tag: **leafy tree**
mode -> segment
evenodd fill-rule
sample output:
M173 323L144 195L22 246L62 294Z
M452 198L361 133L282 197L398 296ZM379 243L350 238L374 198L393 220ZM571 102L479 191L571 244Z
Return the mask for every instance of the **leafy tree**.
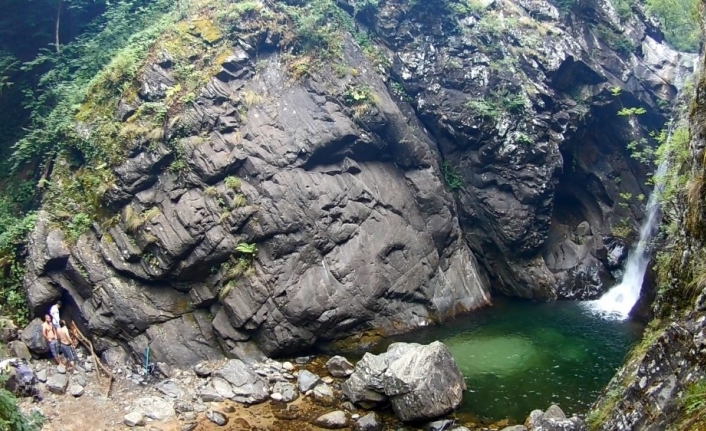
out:
M699 23L699 6L700 0L647 0L647 6L649 11L659 19L668 42L679 50L693 52L698 52L701 37L701 33Z

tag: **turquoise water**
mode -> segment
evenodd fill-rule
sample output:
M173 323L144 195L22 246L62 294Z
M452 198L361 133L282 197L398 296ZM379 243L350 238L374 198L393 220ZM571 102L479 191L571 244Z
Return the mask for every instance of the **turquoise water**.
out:
M495 305L444 324L397 337L393 340L424 343L440 340L449 347L465 377L468 388L459 415L468 415L477 420L490 422L508 418L521 423L532 409L545 409L554 402L568 414L585 413L611 378L631 347L640 336L644 327L637 323L604 319L592 314L575 301L535 302L494 298Z

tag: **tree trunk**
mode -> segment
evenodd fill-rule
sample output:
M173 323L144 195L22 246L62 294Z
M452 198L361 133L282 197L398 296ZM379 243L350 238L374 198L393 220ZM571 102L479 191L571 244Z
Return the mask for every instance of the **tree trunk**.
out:
M55 42L56 52L59 53L61 52L59 35L60 31L60 25L61 11L63 3L63 0L58 0L58 4L56 21L55 36Z

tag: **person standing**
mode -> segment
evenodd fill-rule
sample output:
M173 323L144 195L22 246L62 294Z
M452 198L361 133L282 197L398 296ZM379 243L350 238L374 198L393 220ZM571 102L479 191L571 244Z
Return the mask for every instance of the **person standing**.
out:
M61 365L61 361L59 357L58 347L58 343L56 330L53 325L51 321L51 317L48 313L45 317L45 321L42 325L42 333L49 345L50 352L52 356L56 361L57 365Z
M58 301L50 308L51 322L53 324L54 328L58 330L60 326L60 309L62 305L61 301Z
M57 334L60 344L60 349L62 354L68 363L69 367L67 371L76 373L75 363L76 359L73 349L73 341L71 337L67 326L65 320L60 320L60 327L57 332Z

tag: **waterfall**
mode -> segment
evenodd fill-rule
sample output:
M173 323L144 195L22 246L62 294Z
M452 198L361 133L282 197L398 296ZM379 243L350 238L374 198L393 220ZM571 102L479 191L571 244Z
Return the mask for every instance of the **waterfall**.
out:
M660 165L655 176L656 184L646 206L647 216L640 229L639 240L636 247L629 254L621 282L613 287L598 300L587 302L588 307L594 311L607 317L623 319L627 318L634 305L638 301L646 270L651 258L649 245L657 232L660 223L661 209L659 197L661 191L659 178L662 178L668 167L668 163L665 159Z

